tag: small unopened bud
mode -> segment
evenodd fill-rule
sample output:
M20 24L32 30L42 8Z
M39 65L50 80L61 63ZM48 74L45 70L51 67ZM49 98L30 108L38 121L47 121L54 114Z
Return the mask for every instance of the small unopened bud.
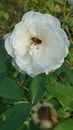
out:
M32 119L37 126L38 124L41 129L48 129L53 127L53 124L54 126L57 122L58 124L57 113L55 109L54 109L52 105L48 103L45 103L43 104L40 103L38 104L34 106L33 106L32 110L34 113L32 115Z

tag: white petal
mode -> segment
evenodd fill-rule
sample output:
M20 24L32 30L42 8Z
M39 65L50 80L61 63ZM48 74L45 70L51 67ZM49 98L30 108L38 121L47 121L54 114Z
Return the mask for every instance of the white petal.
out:
M7 37L10 36L10 33L8 33L4 35L4 39L5 41Z
M23 56L17 56L17 53L15 59L15 60L17 64L23 71L27 71L28 65L30 64L31 60L31 59L30 55L26 54Z
M23 21L24 21L29 18L32 18L34 16L35 12L33 11L29 11L23 15L22 20Z
M14 58L13 57L12 64L16 69L17 70L20 72L21 72L21 70L17 64L16 63Z
M26 31L21 30L23 31L18 30L20 31L16 31L15 34L13 44L14 49L21 55L23 55L29 50L29 46L31 41L30 42L31 35Z
M30 24L29 30L32 36L40 37L39 36L39 32L38 28L40 27L40 22L39 24L38 20L34 20L33 22L32 20L31 26Z
M51 72L51 68L46 68L45 71L46 75L50 74L48 73Z
M47 22L48 20L49 22L48 23L54 27L60 27L60 21L58 20L59 19L49 14L45 14Z
M5 49L7 50L8 54L12 56L13 57L14 56L14 52L11 42L10 38L11 34L10 33L4 36L5 40Z
M24 23L25 22L21 21L15 25L15 29L13 31L15 30L20 31L18 30L23 30Z
M33 68L31 72L28 72L28 69L27 71L28 75L33 78L37 75L45 72L44 70L40 68L41 69L35 68Z
M63 41L62 44L67 46L68 48L70 45L70 43L67 36L65 31L62 29L61 28L57 28L56 32L58 33L62 41Z

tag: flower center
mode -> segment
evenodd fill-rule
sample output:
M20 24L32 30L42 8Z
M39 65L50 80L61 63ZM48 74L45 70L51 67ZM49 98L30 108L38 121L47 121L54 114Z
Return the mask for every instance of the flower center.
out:
M40 38L32 37L31 40L32 40L32 44L37 45L41 44L42 42L42 40L38 39Z
M37 115L38 113L38 118L41 120L51 120L51 112L50 114L51 108L47 106L44 106L39 109Z

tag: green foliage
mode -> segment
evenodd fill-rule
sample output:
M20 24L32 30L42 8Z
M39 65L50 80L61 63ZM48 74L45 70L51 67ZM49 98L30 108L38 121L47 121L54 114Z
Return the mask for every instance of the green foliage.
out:
M6 21L7 20L9 19L9 14L4 11L0 11L0 17L4 17Z
M0 80L0 96L6 98L19 100L24 98L24 95L22 90L21 90L19 85L17 84L16 83L16 82L12 80L7 78L4 78Z
M73 8L72 4L71 7L66 0L11 0L13 1L7 0L2 0L4 1L0 1L0 129L3 130L40 130L31 120L31 107L38 102L45 102L45 101L49 102L54 105L55 109L57 110L59 122L56 126L51 129L52 130L72 130L73 128L73 77ZM30 78L27 74L24 75L17 72L12 66L11 60L9 56L7 54L4 47L4 41L2 40L5 34L9 32L13 29L15 25L21 18L23 14L30 10L32 10L44 13L49 13L55 16L60 20L62 27L66 32L70 41L71 45L70 44L69 54L65 60L65 64L62 67L46 76L45 74L41 74L36 76L34 79Z
M37 127L33 122L34 121L30 121L29 123L29 127L28 125L27 130L39 130L41 129Z
M6 129L10 130L8 129L12 130L16 130L19 126L23 124L24 120L25 122L28 117L30 112L30 105L26 103L21 103L16 105L15 105L11 108L4 112L0 117L0 129L3 130L8 130Z
M6 67L3 62L0 61L0 78L5 75L6 75Z
M4 40L0 40L0 63L1 61L4 65L6 61L6 59L7 54L4 47ZM4 61L4 62L3 63L3 61Z
M19 128L19 130L22 130L26 127L26 129L27 130L35 129L39 130L39 128L36 128L38 127L34 125L32 121L28 121L29 125L26 126L27 123L25 123L24 127L20 127L26 119L29 114L30 112L30 106L28 102L28 104L22 103L13 106L13 108L10 104L14 104L15 100L21 100L25 99L25 94L24 96L25 91L25 89L23 93L23 87L27 82L31 81L31 84L29 85L28 98L27 100L33 104L36 103L41 100L42 101L43 101L42 98L43 96L44 100L46 100L45 98L47 93L48 93L47 98L49 102L51 102L56 107L59 117L61 121L55 128L55 130L57 129L57 130L61 128L62 129L64 129L66 126L68 123L68 127L70 123L71 125L71 129L73 126L72 121L68 120L70 116L71 111L73 111L73 80L72 80L73 75L73 71L71 70L64 64L61 68L52 73L50 73L47 77L45 74L41 74L37 76L33 79L31 79L27 76L20 75L20 77L17 77L15 76L16 81L17 79L21 81L19 84L19 85L14 81L11 79L4 76L4 77L0 79L0 96L4 98L3 102L2 103L1 105L3 109L3 104L5 105L8 104L10 105L10 107L9 109L2 113L1 117L0 118L1 125L0 126L2 130L11 129L15 129ZM62 119L65 119L63 118L67 118L67 120L62 123ZM2 71L3 73L5 70L5 68L3 68ZM21 90L20 85L22 85L22 89ZM52 98L48 98L49 96ZM9 75L8 73L6 76ZM1 76L2 74L2 73L0 74ZM55 101L58 100L58 102ZM14 76L14 71L13 74ZM18 121L19 123L16 122ZM8 101L7 99L8 97ZM7 109L7 107L5 108ZM25 116L26 118L24 118ZM12 100L14 101L11 101ZM66 123L67 121L67 124Z
M73 120L66 120L58 124L54 130L72 130L73 128Z
M60 104L69 109L73 109L71 108L71 104L73 100L73 71L69 70L64 64L59 70L55 71L55 73L52 73L48 75L48 83L47 81L48 87L48 93L52 94L52 96L56 98L60 103Z
M57 83L58 82L55 82L48 85L51 87L48 88L48 92L54 96L61 104L62 105L66 107L68 107L70 108L69 109L71 108L68 106L70 106L71 101L73 101L73 89L70 85Z
M44 94L46 90L45 88L46 86L46 75L45 74L41 74L37 76L32 80L32 82L30 86L29 93L32 104L35 103L36 103L41 99Z
M2 40L0 40L0 78L4 77L5 75L6 77L7 72L6 59L7 54L4 47L4 41Z

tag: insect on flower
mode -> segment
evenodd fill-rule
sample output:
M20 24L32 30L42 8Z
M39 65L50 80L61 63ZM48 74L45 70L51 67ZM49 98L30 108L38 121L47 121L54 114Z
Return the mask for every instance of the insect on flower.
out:
M34 45L37 45L42 43L42 42L39 38L33 37L31 39Z

